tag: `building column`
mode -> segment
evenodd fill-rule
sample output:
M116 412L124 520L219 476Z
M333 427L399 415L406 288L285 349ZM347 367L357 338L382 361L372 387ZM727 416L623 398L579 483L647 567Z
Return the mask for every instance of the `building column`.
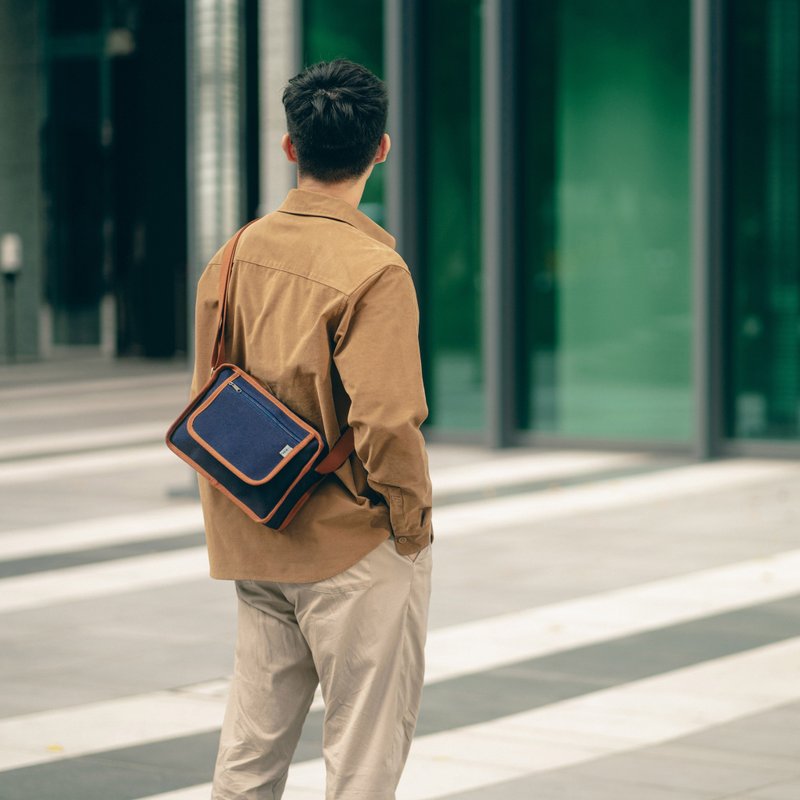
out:
M392 141L392 152L385 165L387 172L385 196L387 229L396 237L398 251L407 263L416 282L421 278L419 270L422 243L419 216L419 115L418 110L420 99L419 84L420 0L384 0L384 69L389 96L389 109L387 129Z
M486 416L485 441L488 447L504 447L512 443L516 416L514 405L514 289L516 218L514 158L516 75L514 0L485 0L483 10L482 55L483 68L482 99L482 268L483 272L482 299L483 354Z
M296 186L296 166L287 160L281 148L281 139L286 130L286 122L282 99L283 90L289 79L299 72L302 67L302 4L292 0L260 0L259 12L260 131L261 170L259 215L263 215L276 209L283 201L289 190Z
M242 0L187 0L187 116L188 306L190 364L194 353L194 303L197 281L208 262L221 245L243 224L243 182L240 135L242 111L243 61L239 56L242 45Z
M723 0L692 0L691 29L691 170L693 309L693 348L694 426L693 455L698 460L707 460L718 454L723 426L722 379L722 212L723 193L722 186L722 99L723 95L722 12Z

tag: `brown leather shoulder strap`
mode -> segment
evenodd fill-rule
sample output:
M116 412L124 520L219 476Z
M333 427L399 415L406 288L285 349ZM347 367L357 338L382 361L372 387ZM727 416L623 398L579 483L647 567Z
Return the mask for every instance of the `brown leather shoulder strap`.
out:
M237 232L228 242L223 253L219 276L219 288L218 292L219 304L218 324L211 357L211 372L226 360L225 341L225 328L227 316L227 291L233 264L236 246L241 235L247 227L258 220L254 219L243 226Z
M317 465L316 472L320 474L327 474L332 472L339 468L346 460L354 448L354 432L352 427L347 427L325 458Z
M241 235L247 227L258 220L253 219L241 228L237 232L228 242L223 252L219 278L219 310L217 330L212 351L211 362L211 372L227 359L224 338L227 315L227 292L234 260L236 246ZM322 461L317 465L316 470L319 474L328 474L339 468L346 460L354 449L354 436L352 427L347 427L333 447Z

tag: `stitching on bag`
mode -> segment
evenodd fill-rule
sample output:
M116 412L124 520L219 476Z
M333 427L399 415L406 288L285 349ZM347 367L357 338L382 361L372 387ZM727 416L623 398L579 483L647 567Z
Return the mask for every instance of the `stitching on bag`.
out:
M263 485L281 470L287 466L290 460L300 453L311 440L318 439L318 444L316 452L312 457L310 463L316 459L322 448L321 438L312 431L293 448L293 453L279 462L267 476L258 479L254 479L246 475L232 464L210 444L206 442L194 428L194 420L201 415L226 388L228 382L223 382L211 395L195 408L191 410L187 417L186 425L189 435L205 450L210 453L233 473L247 484L255 486ZM192 460L192 464L197 463Z

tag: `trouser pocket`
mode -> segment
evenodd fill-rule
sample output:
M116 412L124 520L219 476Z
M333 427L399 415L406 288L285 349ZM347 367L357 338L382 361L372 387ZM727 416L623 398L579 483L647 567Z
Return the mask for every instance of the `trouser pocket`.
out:
M401 554L396 549L396 538L394 534L390 532L388 539L388 541L396 554L404 558L411 563L416 563L420 557L426 558L430 555L431 547L431 542L418 552L411 554Z

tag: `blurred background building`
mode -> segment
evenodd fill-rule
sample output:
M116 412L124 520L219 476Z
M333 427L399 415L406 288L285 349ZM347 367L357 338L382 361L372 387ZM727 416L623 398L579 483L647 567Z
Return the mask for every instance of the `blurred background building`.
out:
M413 271L421 304L421 338L430 412L427 434L440 440L691 452L700 457L737 454L800 457L800 0L196 0L0 0L0 233L5 276L0 349L3 360L57 359L88 351L113 357L184 358L190 354L191 309L195 280L215 250L242 222L275 209L292 183L293 174L278 147L284 124L279 94L287 78L312 61L343 56L362 62L390 83L392 154L371 178L361 209L391 230Z

